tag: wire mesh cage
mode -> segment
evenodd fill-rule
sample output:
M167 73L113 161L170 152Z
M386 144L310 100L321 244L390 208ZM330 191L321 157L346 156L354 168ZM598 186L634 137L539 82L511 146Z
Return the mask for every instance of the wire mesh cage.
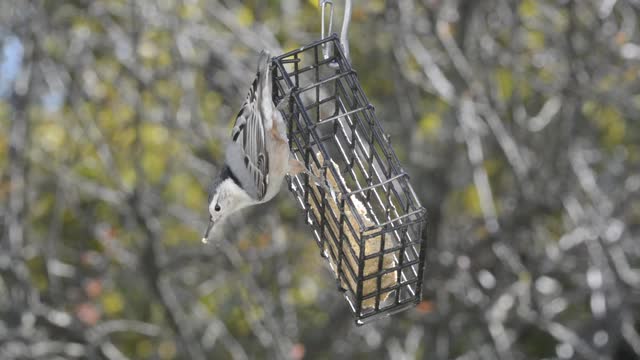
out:
M292 88L289 110L285 115L289 127L288 132L292 154L320 178L326 179L324 186L320 186L305 174L290 177L289 185L313 230L322 254L327 259L354 314L358 325L414 306L421 298L421 287L425 262L425 246L422 234L427 212L420 204L391 146L390 141L376 119L373 106L369 103L349 62L345 57L337 37L334 35L274 58L274 100L277 104Z

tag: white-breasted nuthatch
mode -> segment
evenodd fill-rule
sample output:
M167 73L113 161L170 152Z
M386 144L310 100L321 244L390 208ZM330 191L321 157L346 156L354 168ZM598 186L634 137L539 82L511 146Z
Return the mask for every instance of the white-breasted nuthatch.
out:
M294 174L304 172L310 173L302 163L290 156L286 126L280 107L290 99L291 90L277 107L272 101L272 90L271 58L268 52L264 51L260 55L257 70L257 75L237 116L231 135L231 141L226 145L225 161L221 171L212 184L208 207L210 219L202 241L206 242L212 228L230 214L246 207L269 201L279 192L284 177L287 173Z

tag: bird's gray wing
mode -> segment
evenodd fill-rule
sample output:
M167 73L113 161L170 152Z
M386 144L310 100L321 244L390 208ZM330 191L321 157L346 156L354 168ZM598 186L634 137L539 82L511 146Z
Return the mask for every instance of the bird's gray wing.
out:
M266 136L263 115L260 110L257 97L258 77L254 82L244 103L240 111L237 116L232 132L232 142L239 144L242 152L242 164L246 169L251 179L250 180L255 187L257 200L262 200L266 194L269 175L269 155L267 151Z

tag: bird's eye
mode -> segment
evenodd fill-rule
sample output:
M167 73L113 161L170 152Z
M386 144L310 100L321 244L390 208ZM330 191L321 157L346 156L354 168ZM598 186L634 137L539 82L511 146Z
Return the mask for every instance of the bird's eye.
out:
M221 209L219 205L220 204L216 204L215 208L213 209L217 212L221 210Z

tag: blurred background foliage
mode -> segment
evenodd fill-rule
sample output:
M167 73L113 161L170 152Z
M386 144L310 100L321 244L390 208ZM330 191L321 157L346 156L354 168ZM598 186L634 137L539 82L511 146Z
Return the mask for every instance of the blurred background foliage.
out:
M290 194L285 190L273 201L235 217L218 239L204 246L199 240L206 224L207 187L223 160L224 141L253 78L258 52L265 48L277 54L319 38L320 18L316 0L66 0L0 1L0 359L34 358L159 359L259 358L530 359L535 358L634 359L640 355L640 118L640 2L636 0L401 0L355 0L350 36L353 66L429 214L428 259L423 302L416 308L358 329ZM341 18L342 1L337 0L336 17Z

